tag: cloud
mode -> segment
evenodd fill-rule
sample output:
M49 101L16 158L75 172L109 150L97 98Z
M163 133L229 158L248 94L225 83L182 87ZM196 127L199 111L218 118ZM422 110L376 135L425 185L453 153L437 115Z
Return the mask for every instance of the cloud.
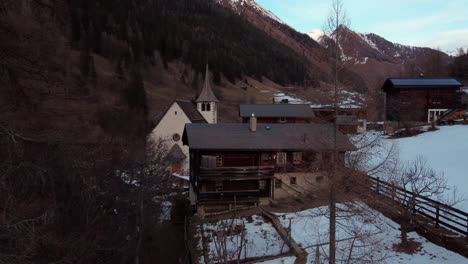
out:
M441 14L409 19L405 19L396 21L380 23L373 25L372 28L381 31L392 31L397 30L402 31L414 31L418 30L425 29L432 26L439 26L445 24L449 24L462 21L468 20L468 17L460 15L454 17L453 14L447 13L445 14Z
M421 40L420 43L421 46L426 46L434 48L440 47L444 51L452 51L460 47L464 47L468 45L468 29L456 29L440 32L436 32L430 39L426 40Z

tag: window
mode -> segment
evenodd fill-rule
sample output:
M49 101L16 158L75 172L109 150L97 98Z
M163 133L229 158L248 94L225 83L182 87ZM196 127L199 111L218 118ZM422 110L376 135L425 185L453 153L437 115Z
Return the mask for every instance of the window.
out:
M297 184L297 180L296 177L290 177L290 184L292 185L296 185Z
M270 160L270 158L269 153L262 153L261 158L263 163L264 162L269 162Z
M223 186L223 182L221 181L216 181L216 185L215 187L217 192L222 192L224 190Z
M296 164L301 163L302 161L302 152L293 152L293 163Z
M285 165L287 160L287 153L285 152L278 152L277 155L277 164L280 165Z
M202 103L201 106L201 111L211 111L211 103Z
M177 111L175 111L175 115L177 115Z
M217 157L216 155L216 167L222 167L223 165L223 161L222 156L218 155Z
M282 180L280 179L275 179L275 180L274 184L275 182L275 188L281 188L282 184Z
M173 137L172 138L174 142L178 142L180 139L181 138L179 134L177 133L173 134Z
M264 180L259 180L259 189L261 190L265 190L266 188L266 181Z
M288 120L284 117L280 117L279 121L281 122L285 122Z

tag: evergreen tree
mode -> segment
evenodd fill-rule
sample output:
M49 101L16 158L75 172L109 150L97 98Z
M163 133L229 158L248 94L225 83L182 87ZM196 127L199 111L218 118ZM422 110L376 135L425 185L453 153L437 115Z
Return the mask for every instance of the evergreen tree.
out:
M135 109L139 111L143 111L143 113L147 114L146 93L141 75L139 71L133 71L131 79L126 90L126 97L128 105L131 109Z

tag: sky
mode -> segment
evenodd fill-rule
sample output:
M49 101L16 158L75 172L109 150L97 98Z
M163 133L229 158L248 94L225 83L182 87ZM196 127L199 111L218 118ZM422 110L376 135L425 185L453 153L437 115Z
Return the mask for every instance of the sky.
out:
M350 28L358 33L370 32L381 36L392 42L407 45L422 47L439 48L443 51L450 52L460 47L468 47L468 0L342 0L350 21ZM282 20L292 27L301 32L306 33L314 29L324 30L324 22L328 16L332 0L255 0L261 5L275 14Z

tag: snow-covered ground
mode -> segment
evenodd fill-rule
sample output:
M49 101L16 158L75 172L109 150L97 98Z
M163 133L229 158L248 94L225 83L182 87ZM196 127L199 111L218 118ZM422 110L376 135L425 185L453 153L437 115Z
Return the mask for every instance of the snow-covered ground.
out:
M379 153L375 153L374 158L371 163L376 164L383 158L385 151L394 142L399 150L399 159L402 161L412 161L420 156L427 160L427 164L437 172L443 173L447 181L447 185L452 189L457 189L458 193L464 199L468 199L468 129L468 125L456 125L454 126L442 126L436 131L428 132L412 137L397 139L383 139L384 146L382 146L383 151ZM458 208L468 212L468 200L466 200L454 205ZM453 194L448 191L447 195Z
M356 92L352 92L344 90L340 90L339 93L340 100L339 107L342 108L359 108L363 107L362 100L362 95ZM306 101L300 98L296 95L292 93L287 93L281 92L279 93L275 93L274 96L275 102L280 102L283 100L287 100L289 104L309 104L311 108L318 108L331 107L331 104L321 104L313 103L309 101ZM332 96L331 91L329 96Z
M216 248L221 243L215 241L224 241L224 239L218 240L215 232L227 226L238 226L234 229L238 231L242 230L242 225L245 225L245 234L246 244L245 248L241 254L241 259L274 256L289 252L289 248L283 241L271 223L267 222L260 216L253 215L250 219L234 219L234 223L231 224L232 219L217 221L219 222L207 223L203 224L204 230L204 234L205 240L209 241L205 250L208 252L208 260L201 259L199 263L216 263L218 256ZM226 237L226 246L230 256L234 255L238 247L241 235L240 232L234 232ZM199 247L202 248L202 244L199 243ZM276 262L265 262L271 264Z
M458 254L431 243L413 231L407 235L410 240L421 243L415 254L400 253L393 250L393 245L400 242L400 237L399 225L381 214L361 203L349 203L347 204L338 204L339 211L337 221L337 258L339 263L350 256L356 259L350 263L367 263L372 260L384 260L380 263L404 264L402 263L425 264L457 263L461 264L468 263L468 259ZM328 206L293 213L277 214L284 228L288 228L289 224L288 218L292 217L292 237L298 243L309 253L307 263L315 263L317 244L319 246L322 263L326 263L329 224L328 213ZM350 247L353 249L350 254Z

